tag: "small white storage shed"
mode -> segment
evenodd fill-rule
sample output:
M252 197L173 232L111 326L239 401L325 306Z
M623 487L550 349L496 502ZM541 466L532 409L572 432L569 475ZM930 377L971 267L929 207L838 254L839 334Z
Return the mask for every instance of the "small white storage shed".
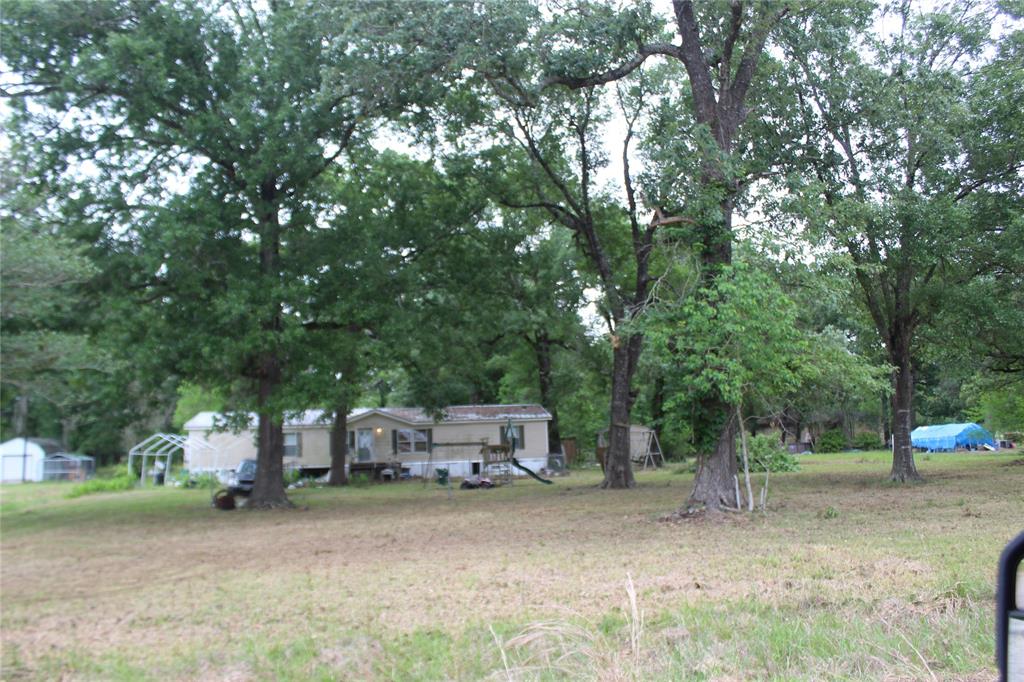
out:
M48 455L60 452L61 448L57 441L47 439L31 438L16 438L0 443L0 480L4 483L42 481L44 476L44 461Z

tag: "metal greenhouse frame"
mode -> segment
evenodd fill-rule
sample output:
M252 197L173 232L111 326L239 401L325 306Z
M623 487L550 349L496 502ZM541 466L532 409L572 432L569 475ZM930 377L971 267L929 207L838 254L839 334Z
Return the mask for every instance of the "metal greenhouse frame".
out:
M147 466L151 457L154 464L162 460L164 464L164 485L168 480L173 455L180 449L184 454L186 447L199 447L203 449L214 451L214 447L204 441L192 439L178 434L158 433L147 438L130 449L128 463L129 471L134 471L133 466L135 458L142 457L140 481L141 486L146 484Z

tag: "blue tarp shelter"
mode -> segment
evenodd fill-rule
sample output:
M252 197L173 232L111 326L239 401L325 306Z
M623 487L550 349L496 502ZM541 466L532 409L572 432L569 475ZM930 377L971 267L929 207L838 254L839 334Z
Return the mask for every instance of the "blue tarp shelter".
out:
M917 448L926 449L932 451L945 450L950 451L960 448L976 448L986 444L994 447L995 443L992 434L976 423L967 423L963 424L950 424L923 426L914 429L911 434L912 445Z

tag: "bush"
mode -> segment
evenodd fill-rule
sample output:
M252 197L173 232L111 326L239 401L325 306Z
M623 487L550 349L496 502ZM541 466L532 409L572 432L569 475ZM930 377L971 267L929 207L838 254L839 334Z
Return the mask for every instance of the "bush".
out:
M303 473L301 469L297 467L285 469L283 476L285 486L291 485L296 483L303 478Z
M592 468L596 463L596 458L595 453L591 450L578 449L575 458L572 463L568 468L571 470L579 470Z
M776 437L769 435L758 435L748 439L748 451L750 459L750 470L756 472L770 471L774 473L795 471L799 469L799 464L797 458L782 447ZM742 469L742 459L738 464ZM742 452L738 456L742 458Z
M95 478L72 487L65 496L69 498L76 498L84 495L97 493L126 491L134 488L137 478L129 473L126 467L118 467L113 476L108 478Z
M815 444L814 452L823 453L834 453L842 451L846 446L845 436L841 430L835 429L826 432L819 436Z
M876 433L859 433L854 436L852 446L857 449L864 450L876 450L884 448Z
M187 486L202 489L215 490L224 486L220 479L215 473L205 472L189 478Z

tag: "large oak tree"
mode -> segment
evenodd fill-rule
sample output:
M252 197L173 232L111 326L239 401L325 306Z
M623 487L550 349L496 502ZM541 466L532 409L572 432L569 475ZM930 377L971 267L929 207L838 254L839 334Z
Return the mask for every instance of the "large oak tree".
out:
M668 39L646 4L620 13L603 6L582 6L574 28L588 37L562 48L557 41L546 85L585 89L622 80L641 67L650 57L659 57L681 67L686 86L679 89L679 120L664 131L666 137L658 141L664 150L688 151L693 157L670 159L661 153L664 164L648 198L653 207L689 226L683 238L699 253L705 301L714 302L717 276L732 263L733 220L738 201L751 180L742 162L753 153L749 146L741 144L741 130L749 115L757 73L768 40L790 10L786 3L763 2L695 3L688 0L672 0L673 19ZM734 408L718 386L708 386L708 390L696 398L692 426L700 460L690 505L716 509L734 501L737 425Z
M997 103L1020 98L1019 56L1010 51L986 66L995 14L989 9L969 2L920 13L906 4L886 16L901 28L889 36L875 36L863 22L852 30L833 34L827 50L811 44L806 26L787 35L787 54L800 82L800 105L806 148L798 160L806 172L805 181L792 185L794 200L816 245L838 250L846 260L892 370L892 414L893 460L890 479L900 482L919 480L909 433L914 427L914 393L922 331L932 325L952 298L947 293L985 275L999 282L1001 253L1010 242L1005 237L1019 218L1024 179L1020 148L1021 118L1018 107L1006 108ZM975 324L965 319L963 329L941 329L942 334L972 334Z
M131 268L119 273L132 303L125 306L139 332L134 341L156 351L166 368L210 385L243 386L233 393L258 414L258 473L251 502L254 507L288 506L282 480L283 412L291 406L287 390L291 350L304 332L302 317L292 314L305 282L306 255L296 250L296 236L313 227L324 210L324 178L358 139L371 132L373 123L415 104L422 105L444 85L443 72L451 56L444 46L448 8L423 2L322 2L271 2L266 9L254 9L252 3L16 2L5 5L2 56L19 78L5 85L5 94L16 100L20 134L38 144L36 154L54 174L69 171L85 179L110 217L108 238L132 257ZM434 50L422 49L421 35L432 34Z

